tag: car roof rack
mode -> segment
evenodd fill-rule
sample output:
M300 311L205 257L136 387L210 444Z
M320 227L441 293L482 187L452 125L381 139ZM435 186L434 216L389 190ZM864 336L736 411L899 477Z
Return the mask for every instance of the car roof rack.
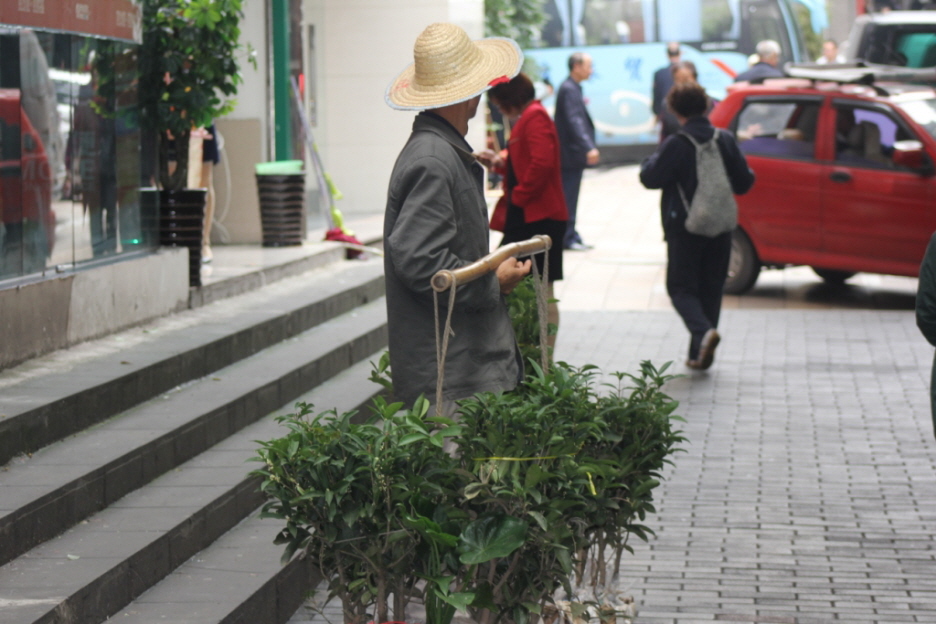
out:
M936 84L936 68L913 68L857 62L857 63L824 64L812 63L787 63L783 68L788 77L807 79L816 82L833 82L843 84L858 84L870 87L879 95L886 96L891 93L876 83L884 81L917 84L932 85Z

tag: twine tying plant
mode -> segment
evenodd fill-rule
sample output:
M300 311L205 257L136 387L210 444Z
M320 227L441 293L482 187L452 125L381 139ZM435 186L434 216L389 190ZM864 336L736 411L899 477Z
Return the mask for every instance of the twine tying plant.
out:
M553 243L548 235L538 235L528 240L508 244L475 262L455 270L440 270L431 279L433 294L437 365L436 403L436 414L441 416L444 378L444 366L450 337L454 335L451 324L458 285L473 281L495 271L502 262L511 257L520 258L546 252L543 275L539 276L537 263L533 262L533 271L539 320L541 363L544 372L548 371L547 336L548 332L547 307L548 251ZM448 309L444 328L440 334L439 306L438 293L449 290Z

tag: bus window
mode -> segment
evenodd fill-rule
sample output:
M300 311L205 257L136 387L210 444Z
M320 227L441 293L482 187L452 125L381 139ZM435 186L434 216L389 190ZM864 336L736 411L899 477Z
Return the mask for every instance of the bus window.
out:
M733 51L746 56L754 52L757 42L764 39L775 39L783 49L783 60L804 61L798 26L789 0L665 0L546 0L544 8L548 18L537 47L577 47L597 45L678 41L705 51Z

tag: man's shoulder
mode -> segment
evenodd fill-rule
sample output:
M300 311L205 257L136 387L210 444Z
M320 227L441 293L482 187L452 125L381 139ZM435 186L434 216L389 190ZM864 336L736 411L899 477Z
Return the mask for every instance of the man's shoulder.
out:
M561 83L559 88L558 93L565 93L571 91L575 91L579 90L579 86L577 82L570 76Z
M734 80L737 82L752 80L761 78L776 77L781 77L784 75L782 71L777 68L766 63L759 63L756 64L746 71L738 75Z
M445 168L450 164L454 164L458 159L453 147L445 138L433 132L427 131L414 131L411 135L398 156L394 170L394 177L418 167Z

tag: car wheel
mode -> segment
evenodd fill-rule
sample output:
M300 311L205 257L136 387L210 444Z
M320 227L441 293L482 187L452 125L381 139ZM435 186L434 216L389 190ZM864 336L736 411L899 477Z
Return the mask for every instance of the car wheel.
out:
M752 288L758 278L761 267L761 263L749 238L739 227L732 232L732 242L728 273L724 286L724 293L729 294L743 294Z
M827 283L835 285L840 285L857 273L853 272L812 267L812 270Z

